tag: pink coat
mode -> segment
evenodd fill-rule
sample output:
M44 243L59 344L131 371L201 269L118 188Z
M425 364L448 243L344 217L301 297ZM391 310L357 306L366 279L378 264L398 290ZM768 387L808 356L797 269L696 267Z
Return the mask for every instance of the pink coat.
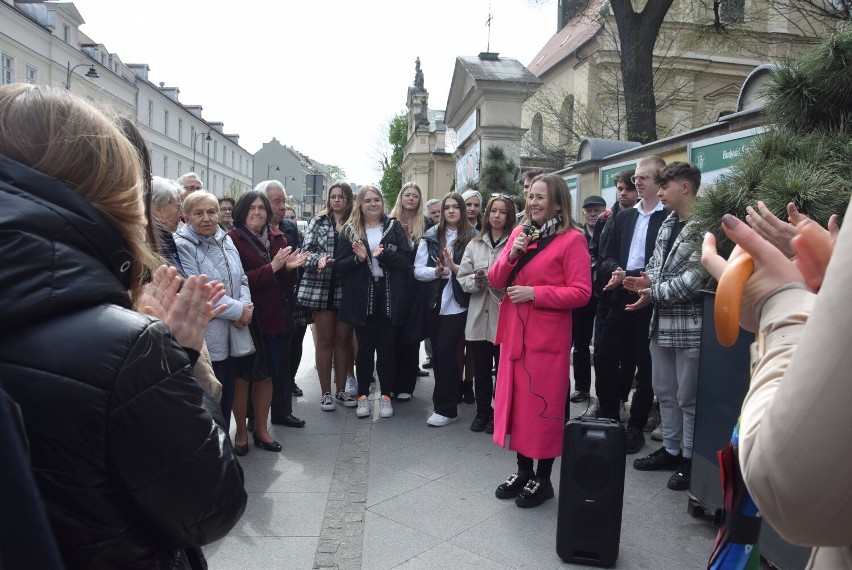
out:
M507 446L507 436L511 436L507 447L529 457L537 459L558 457L562 450L565 402L570 388L570 360L572 309L585 306L591 296L590 258L585 238L579 231L569 231L557 236L516 275L514 285L534 286L535 300L529 303L513 304L506 295L500 305L496 341L501 347L498 376L495 389L494 442L503 447ZM488 277L493 287L504 288L514 265L507 260L514 238L521 230L520 225L513 232L505 249L491 268Z

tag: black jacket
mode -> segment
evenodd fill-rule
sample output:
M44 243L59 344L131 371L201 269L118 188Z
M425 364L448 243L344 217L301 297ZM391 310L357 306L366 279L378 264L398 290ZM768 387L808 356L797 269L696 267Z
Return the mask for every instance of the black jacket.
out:
M373 281L370 265L367 261L359 262L352 249L352 242L348 239L350 227L348 223L340 232L336 249L334 266L344 281L342 297L337 319L355 326L364 326L368 315L373 314L373 304L376 300L375 287L377 283ZM406 297L405 288L409 266L410 248L407 236L398 220L385 217L382 221L382 235L381 242L384 246L383 252L377 259L384 272L385 299L387 304L385 310L390 319L393 326L402 326L406 316L405 301ZM367 240L363 239L369 260L372 254Z
M609 236L600 253L598 268L599 275L610 275L618 266L626 270L630 247L639 213L636 207L618 211L607 223L607 229L611 225ZM651 214L645 241L645 263L647 264L653 254L657 235L664 220L671 212L666 209L662 209ZM639 276L641 270L635 269L626 272L628 276Z
M442 291L446 285L443 279L436 279L425 283L424 288L424 301L428 310L440 310ZM427 266L435 267L435 258L440 259L440 250L438 238L439 225L435 225L425 232L422 239L426 242L428 254ZM470 300L470 293L465 292L457 280L455 274L450 272L450 279L454 299L459 306L467 308ZM458 239L453 244L453 261L457 264L461 263L466 245L462 245ZM478 233L474 229L471 235L475 236Z
M129 309L129 257L120 234L95 209L59 181L0 156L0 291L0 312L4 319L0 340L0 380L3 388L20 406L31 448L31 465L65 564L70 568L167 568L181 553L223 537L241 517L248 497L220 412L192 376L189 356L174 340L168 325Z

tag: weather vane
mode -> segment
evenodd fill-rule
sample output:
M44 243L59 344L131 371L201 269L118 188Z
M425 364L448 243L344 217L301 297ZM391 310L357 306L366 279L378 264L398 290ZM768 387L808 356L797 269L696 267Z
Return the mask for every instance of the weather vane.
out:
M490 37L492 17L491 12L491 5L489 2L489 6L488 17L485 24L488 28L487 47L486 52L490 52Z

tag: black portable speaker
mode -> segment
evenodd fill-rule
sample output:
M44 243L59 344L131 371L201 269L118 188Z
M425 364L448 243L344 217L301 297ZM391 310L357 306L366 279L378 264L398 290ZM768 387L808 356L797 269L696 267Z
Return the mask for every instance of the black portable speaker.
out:
M616 421L608 419L581 419L567 421L565 428L561 468L557 526L557 553L564 562L601 566L613 566L618 558L622 515L626 455L625 450L626 433L624 427Z

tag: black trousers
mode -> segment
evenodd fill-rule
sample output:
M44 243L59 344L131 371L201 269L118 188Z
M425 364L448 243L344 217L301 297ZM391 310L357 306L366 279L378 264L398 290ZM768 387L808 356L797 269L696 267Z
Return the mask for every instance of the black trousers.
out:
M420 343L412 344L404 341L402 332L400 329L395 339L396 369L396 378L394 382L392 391L396 394L405 393L412 394L414 391L419 369L419 349Z
M307 328L307 325L302 325L294 327L294 332L291 338L290 347L289 370L291 382L295 383L296 376L299 368L303 351L303 343Z
M426 320L427 330L431 340L433 351L432 361L435 384L433 395L433 401L435 412L446 417L457 417L457 403L461 378L456 357L458 345L463 340L467 311L451 315L439 315L437 310L427 311Z
M270 368L270 372L273 384L273 393L270 411L271 421L276 422L291 414L292 414L292 403L290 358L291 334L285 333L279 337L277 345L278 352L280 359L277 363L277 370L274 369L274 363ZM272 357L268 357L268 361L272 364Z
M494 386L492 372L499 361L500 345L495 345L488 341L472 341L474 360L474 383L477 411L477 416L493 417L493 410L491 402L493 398Z
M378 378L382 395L390 395L396 372L396 360L394 352L394 343L398 332L386 315L371 315L366 318L366 325L354 327L358 345L358 350L355 361L359 396L367 396L374 371L378 366Z
M587 306L572 310L573 371L574 369L574 390L589 392L591 387L591 360L590 345L592 341L597 305L597 298L592 296Z
M652 308L648 306L638 311L625 311L624 306L637 300L638 296L622 290L614 300L609 309L603 328L600 343L595 354L596 391L599 401L598 416L618 420L619 400L624 398L626 388L628 392L633 380L633 371L637 371L636 375L637 387L631 403L631 414L628 427L643 429L647 421L653 398L653 389L651 383L651 359L649 349L649 327Z

